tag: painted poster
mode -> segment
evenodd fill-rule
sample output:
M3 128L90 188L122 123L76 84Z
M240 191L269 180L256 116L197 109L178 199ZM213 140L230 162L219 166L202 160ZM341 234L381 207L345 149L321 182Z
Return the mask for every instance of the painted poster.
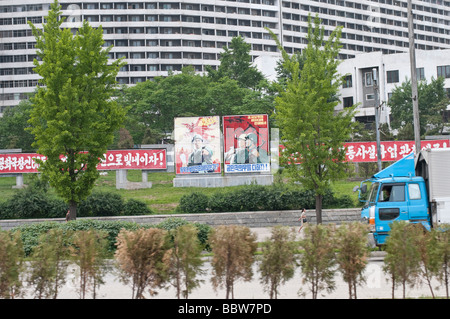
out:
M224 167L225 173L267 172L270 172L269 139L269 132L268 115L249 115L223 116L224 148Z
M198 174L221 173L221 153L220 142L221 138L220 125L220 118L217 116L210 116L208 117L190 117L174 118L174 125L175 155L176 170L176 174Z

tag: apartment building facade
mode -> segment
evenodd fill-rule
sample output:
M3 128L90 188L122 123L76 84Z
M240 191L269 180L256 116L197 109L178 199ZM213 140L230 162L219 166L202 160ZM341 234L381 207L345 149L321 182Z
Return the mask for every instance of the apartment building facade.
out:
M403 0L257 0L167 0L163 1L145 0L59 0L66 21L62 26L76 31L85 19L94 27L101 25L104 33L105 46L114 46L110 53L111 60L124 57L128 64L120 70L117 79L120 84L131 85L173 72L180 71L183 66L192 65L197 72L204 72L207 65L218 67L221 53L234 36L242 36L251 46L251 54L253 58L269 56L278 51L275 43L265 28L271 29L278 37L289 54L298 51L306 46L308 14L318 14L328 35L338 26L343 26L341 59L351 59L362 53L379 52L385 54L408 52L407 1ZM0 115L6 107L16 105L34 91L39 79L38 75L33 72L33 61L36 57L35 40L28 24L29 20L38 27L42 25L52 0L0 0ZM416 43L418 50L433 50L450 49L450 1L436 0L413 0Z
M357 55L353 58L343 61L339 66L339 73L345 76L345 80L340 92L340 104L337 109L342 109L358 103L357 111L355 119L363 123L375 123L375 106L379 105L379 117L380 123L390 123L390 109L388 105L389 98L396 86L400 86L404 82L411 79L410 57L409 53L383 54L381 51ZM416 50L416 72L418 82L423 80L429 83L439 77L444 77L444 87L450 97L450 50ZM447 111L450 115L450 106L448 106ZM373 77L375 72L376 78Z

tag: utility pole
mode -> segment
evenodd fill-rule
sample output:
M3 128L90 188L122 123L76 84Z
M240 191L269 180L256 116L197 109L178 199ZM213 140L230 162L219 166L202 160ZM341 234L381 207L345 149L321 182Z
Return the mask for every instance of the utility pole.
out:
M414 28L412 6L412 0L408 0L408 22L409 44L410 61L411 73L411 86L412 92L413 114L414 133L415 145L415 152L417 156L420 152L421 148L420 133L420 123L419 116L418 99L417 76L415 51Z
M373 73L374 92L375 96L375 117L376 135L377 155L377 159L378 171L381 171L382 167L381 160L381 154L380 137L379 116L380 118L379 111L380 105L379 100L380 102L379 95L379 90L377 70L375 67L372 71Z

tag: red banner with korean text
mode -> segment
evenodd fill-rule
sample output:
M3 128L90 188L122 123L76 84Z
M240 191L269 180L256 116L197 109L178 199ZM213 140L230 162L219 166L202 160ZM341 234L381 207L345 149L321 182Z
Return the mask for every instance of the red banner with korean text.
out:
M376 142L353 142L351 143L345 143L344 146L346 149L346 158L348 162L377 162L377 147ZM380 141L381 159L383 161L396 161L415 151L415 141ZM450 147L449 139L445 139L443 140L429 140L421 141L421 149L432 148L445 148Z
M147 149L143 150L117 150L109 151L104 155L104 159L98 164L97 169L100 170L137 169L149 170L160 169L167 169L166 154L166 149ZM27 154L25 153L15 153L13 154L0 154L0 174L36 173L38 172L38 164L34 161L34 157L45 161L47 157L34 153ZM62 155L61 160L66 160Z

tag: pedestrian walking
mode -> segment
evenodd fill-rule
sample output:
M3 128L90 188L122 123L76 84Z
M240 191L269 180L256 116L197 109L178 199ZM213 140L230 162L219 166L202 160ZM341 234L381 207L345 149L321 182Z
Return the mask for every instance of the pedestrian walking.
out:
M307 222L306 209L304 208L303 207L300 218L297 220L302 222L301 223L298 233L299 232L300 232L304 226Z

